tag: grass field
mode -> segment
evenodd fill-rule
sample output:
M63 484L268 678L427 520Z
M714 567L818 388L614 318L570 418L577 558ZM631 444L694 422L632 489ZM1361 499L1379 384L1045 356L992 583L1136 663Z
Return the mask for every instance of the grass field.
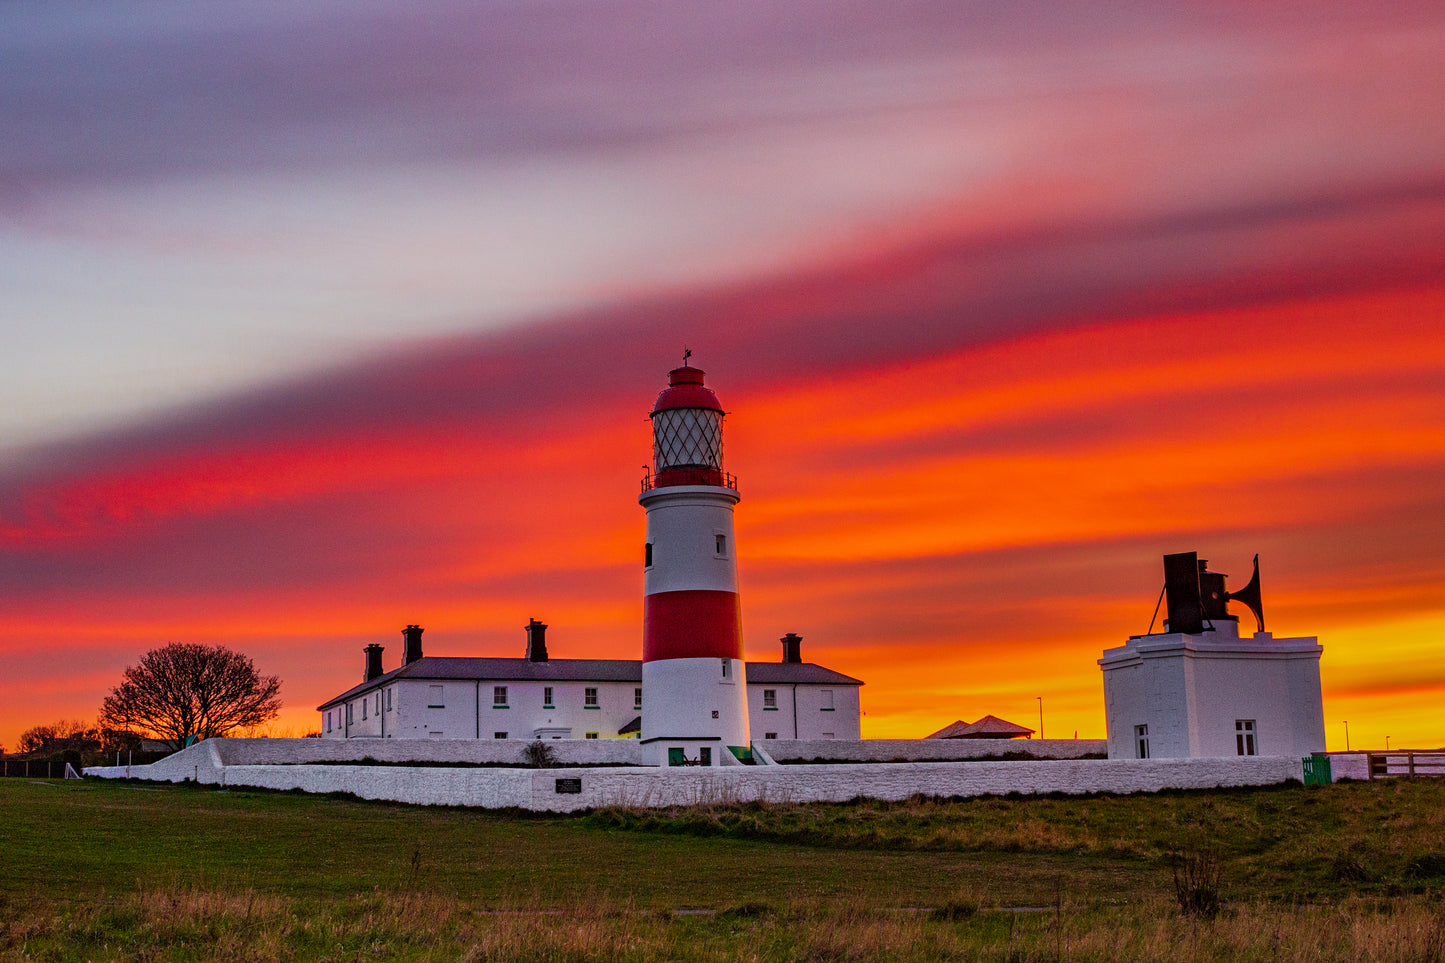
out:
M1112 797L715 806L659 811L606 810L566 817L413 807L331 798L195 787L0 780L0 958L48 960L324 959L619 960L1056 960L1445 959L1445 779ZM1218 860L1223 910L1213 919L1179 912L1171 867L1179 853Z

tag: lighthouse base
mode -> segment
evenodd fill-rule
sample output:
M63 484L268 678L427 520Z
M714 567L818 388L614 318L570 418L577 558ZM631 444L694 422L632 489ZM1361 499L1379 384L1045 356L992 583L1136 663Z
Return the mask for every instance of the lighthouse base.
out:
M714 658L689 658L648 661L642 666L643 696L641 735L645 762L654 765L730 765L749 752L750 742L745 671L745 663L740 659Z

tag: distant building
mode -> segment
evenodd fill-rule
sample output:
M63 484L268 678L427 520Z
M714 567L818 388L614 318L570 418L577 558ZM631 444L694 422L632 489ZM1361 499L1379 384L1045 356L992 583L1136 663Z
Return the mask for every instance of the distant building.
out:
M1034 730L999 718L989 714L972 723L959 720L924 738L927 739L1000 739L1031 738Z
M638 738L644 709L641 660L548 659L545 642L546 625L533 619L527 627L527 655L521 658L423 657L419 625L404 629L404 662L399 668L381 672L381 645L367 645L364 682L320 705L322 738L566 739ZM801 637L791 634L783 638L783 661L746 663L746 704L753 739L860 739L860 680L801 659Z
M1105 650L1099 664L1103 673L1109 758L1210 758L1240 756L1305 756L1324 749L1325 740L1319 666L1322 649L1315 637L1277 638L1264 631L1257 556L1253 579L1239 593L1226 592L1223 574L1207 571L1207 564L1191 552L1165 556L1165 595L1168 616L1162 633L1133 636L1122 646ZM1229 600L1244 602L1254 611L1260 629L1251 636L1241 637L1237 618L1226 611Z

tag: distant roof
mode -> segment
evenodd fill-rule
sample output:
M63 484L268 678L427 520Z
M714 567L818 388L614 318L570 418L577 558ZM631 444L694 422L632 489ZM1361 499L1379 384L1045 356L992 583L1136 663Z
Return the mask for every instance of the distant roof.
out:
M969 723L959 720L924 738L927 739L998 738L1013 738L1021 736L1031 736L1034 730L999 718L990 714L985 716L973 723Z
M534 662L524 658L458 657L435 657L429 656L400 667L350 689L319 706L318 712L399 679L430 680L561 681L582 682L586 681L642 683L642 664L641 660L555 659L544 662ZM746 666L747 683L787 685L863 685L861 681L812 663L748 662Z
M636 732L640 733L641 729L641 717L639 715L618 730L618 735L627 735Z

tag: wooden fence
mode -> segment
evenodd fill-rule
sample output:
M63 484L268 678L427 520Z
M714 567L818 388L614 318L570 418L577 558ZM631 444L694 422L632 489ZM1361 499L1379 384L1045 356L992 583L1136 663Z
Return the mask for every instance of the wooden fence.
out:
M1445 751L1391 751L1391 752L1368 753L1370 779L1397 776L1445 776Z

